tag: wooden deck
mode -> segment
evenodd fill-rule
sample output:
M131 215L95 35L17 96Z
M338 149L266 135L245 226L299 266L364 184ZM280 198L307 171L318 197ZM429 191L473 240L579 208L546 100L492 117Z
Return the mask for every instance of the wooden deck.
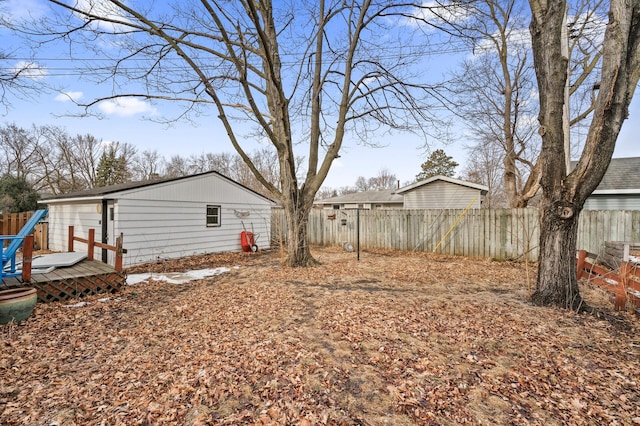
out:
M33 274L29 283L17 278L4 278L0 288L8 288L22 286L31 286L38 289L38 302L62 301L82 297L93 294L108 293L116 292L125 284L126 274L117 271L114 267L95 260L85 260L73 266L56 269L50 273L42 274Z

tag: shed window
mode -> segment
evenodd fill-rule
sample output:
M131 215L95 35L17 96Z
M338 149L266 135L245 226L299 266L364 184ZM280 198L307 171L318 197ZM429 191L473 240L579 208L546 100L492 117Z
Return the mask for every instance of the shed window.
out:
M217 227L221 226L221 207L218 205L207 205L206 212L206 227Z

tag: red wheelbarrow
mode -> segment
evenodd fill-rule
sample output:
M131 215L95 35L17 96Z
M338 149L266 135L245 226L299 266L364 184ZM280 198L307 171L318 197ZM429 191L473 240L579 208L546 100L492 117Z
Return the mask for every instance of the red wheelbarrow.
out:
M241 222L243 227L243 231L241 233L240 237L242 250L245 252L257 252L258 248L256 241L258 240L259 234L255 234L253 231L253 223L251 224L252 230L248 232L242 220Z

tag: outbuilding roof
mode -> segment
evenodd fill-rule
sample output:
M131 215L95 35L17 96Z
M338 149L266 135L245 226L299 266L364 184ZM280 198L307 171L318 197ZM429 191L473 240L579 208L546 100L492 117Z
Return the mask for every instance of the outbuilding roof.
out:
M437 175L414 183L407 186L401 188L395 191L398 194L403 194L410 191L422 186L429 184L436 181L442 181L459 185L479 190L484 194L488 193L489 188L487 186L453 178L441 175Z
M75 192L56 195L42 198L40 201L45 203L48 201L60 201L70 199L95 198L106 198L107 195L113 195L123 191L157 185L209 175L216 175L241 187L271 202L272 200L257 192L227 177L216 171L209 171L201 173L184 176L169 178L163 178L143 181L129 182L101 187Z
M625 192L629 190L640 190L640 157L629 157L625 158L613 158L610 163L606 172L601 182L597 188L596 193L603 191Z
M388 189L384 190L365 191L347 194L315 201L315 204L334 204L357 203L370 203L374 204L391 203L403 204L403 196L395 194L396 189Z

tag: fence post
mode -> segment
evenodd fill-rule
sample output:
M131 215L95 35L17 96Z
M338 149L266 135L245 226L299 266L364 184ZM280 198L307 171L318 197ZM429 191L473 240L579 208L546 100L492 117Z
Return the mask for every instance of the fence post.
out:
M120 233L119 237L116 238L116 246L115 263L115 267L116 271L121 272L122 272L123 266L123 260L122 256L123 252L123 233Z
M619 270L619 278L618 287L615 296L615 310L624 310L626 305L627 292L627 288L629 276L629 262L621 262Z
M33 235L29 235L24 238L23 245L22 273L22 280L28 282L31 280L32 253L33 251L34 239Z
M578 252L577 265L576 269L577 273L577 280L581 280L582 276L587 253L586 250L579 250Z
M89 260L93 260L94 258L95 237L95 229L91 227L88 231L88 252L87 259Z
M68 229L68 252L73 252L74 250L74 226L69 226Z

